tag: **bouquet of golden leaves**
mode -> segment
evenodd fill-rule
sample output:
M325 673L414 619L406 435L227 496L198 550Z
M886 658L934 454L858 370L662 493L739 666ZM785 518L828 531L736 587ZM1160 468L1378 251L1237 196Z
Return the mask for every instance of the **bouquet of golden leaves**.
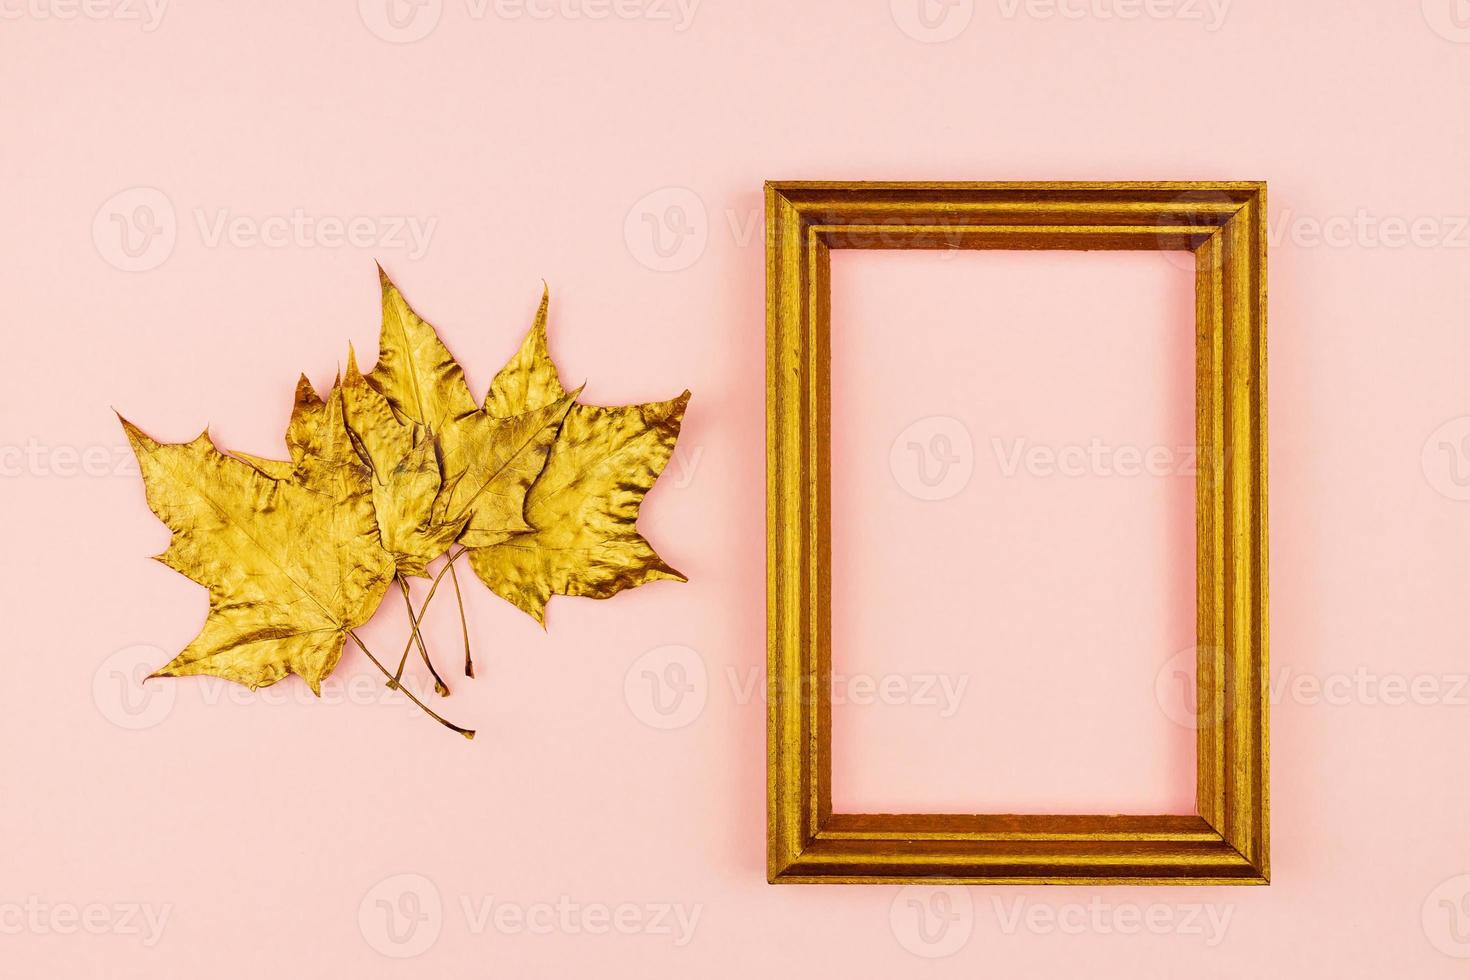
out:
M546 348L546 293L521 349L495 377L482 403L472 397L460 365L380 268L383 314L378 363L364 375L349 347L346 371L323 400L302 375L285 437L289 460L221 452L206 431L190 443L162 444L121 420L141 468L150 509L173 531L171 544L157 559L210 590L210 609L200 633L181 653L151 676L215 675L257 689L298 673L316 694L337 665L349 637L388 679L433 718L470 739L475 733L446 721L401 684L407 663L415 650L431 673L438 695L450 693L419 630L419 621L446 574L459 595L457 561L464 557L489 589L542 622L551 595L601 598L659 579L686 580L635 530L640 504L671 456L690 392L667 401L620 407L586 406L564 388ZM412 629L395 669L369 652L354 631L370 619L395 585L405 599ZM443 557L423 604L415 611L408 582ZM465 675L475 676L461 600Z

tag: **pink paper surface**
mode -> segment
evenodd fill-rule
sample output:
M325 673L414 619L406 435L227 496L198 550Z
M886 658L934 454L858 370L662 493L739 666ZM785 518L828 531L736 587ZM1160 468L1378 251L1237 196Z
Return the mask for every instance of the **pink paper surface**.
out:
M1200 2L767 2L179 4L30 0L0 6L0 200L6 378L0 388L0 598L6 678L0 696L0 975L20 977L230 977L902 976L1462 977L1470 945L1465 598L1470 581L1470 243L1469 32L1455 3ZM762 180L767 179L1269 179L1273 885L1258 889L773 887L764 883L764 414ZM845 437L855 503L882 503L842 600L913 616L899 601L927 584L869 562L912 545L916 567L990 544L972 603L960 580L941 579L952 606L914 627L923 649L874 633L842 650L856 672L973 671L963 735L936 748L922 714L858 709L839 718L838 791L854 801L1054 807L1187 805L1187 745L1156 698L1158 671L1188 638L1180 487L1171 481L996 479L990 440L1173 439L1189 383L1153 373L1181 364L1182 286L1163 259L986 255L908 269L878 254L866 280L841 261L840 295L870 343L841 352L844 385L881 371L884 380L842 396L873 427ZM195 635L205 591L153 561L169 535L147 510L112 407L168 440L211 430L228 447L277 454L297 372L329 384L351 343L370 362L377 337L376 257L441 331L481 392L529 325L544 277L552 286L551 345L566 378L604 405L695 392L679 451L645 507L642 529L691 583L655 585L608 601L555 600L546 632L471 581L466 598L482 669L442 706L481 735L465 744L384 693L364 658L350 653L320 704L295 680L249 697L206 682L132 684ZM966 490L925 510L896 496L889 450L909 423L935 414L969 419L977 463ZM897 362L861 323L878 313L949 355ZM450 605L430 613L431 640L452 661L459 629ZM391 605L364 638L385 650L403 643L405 621ZM996 560L1031 539L1037 560L1009 576ZM1000 742L1005 719L1018 723L1007 757L956 748ZM1119 703L1089 702L1064 666ZM1058 685L1005 696L1005 678ZM1067 594L1052 606L1034 586L1047 580Z
M1195 633L1193 257L1150 252L1059 253L838 251L833 258L833 806L838 812L1194 813L1194 734L1183 696L1192 690ZM1174 677L1182 651L1191 670Z

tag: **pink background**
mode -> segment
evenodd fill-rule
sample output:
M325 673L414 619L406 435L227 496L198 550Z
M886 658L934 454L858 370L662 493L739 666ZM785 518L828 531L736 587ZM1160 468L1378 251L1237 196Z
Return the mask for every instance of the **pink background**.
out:
M1193 259L1187 254L838 251L833 260L833 485L834 808L840 812L1069 812L1194 813L1194 733L1157 701L1155 677L1173 655L1194 645L1194 462L1184 447L1193 446ZM1161 449L1150 473L1126 454ZM949 438L950 450L933 454L933 437Z
M0 202L8 375L0 393L5 684L0 691L0 972L16 976L785 976L816 969L858 976L1462 976L1470 951L1466 651L1460 620L1470 571L1470 239L1469 32L1453 3L1083 2L932 3L754 3L567 5L433 1L389 21L383 2L176 6L36 0L1 7ZM797 178L1270 180L1274 884L1260 889L774 888L764 884L762 179ZM1188 629L1187 478L1002 475L991 443L1169 445L1188 430L1186 365L1187 273L1157 256L991 256L924 263L889 255L842 257L834 302L851 343L836 354L841 410L862 425L839 436L843 668L909 685L897 704L846 704L838 715L837 793L856 806L1152 809L1188 806L1189 733L1165 694ZM479 391L517 345L545 277L553 286L552 352L599 404L695 394L678 454L646 505L642 528L691 583L655 585L604 603L555 599L546 632L472 581L466 595L483 671L443 705L481 736L464 744L381 691L365 659L350 653L320 705L294 680L248 698L204 681L136 689L127 679L173 655L199 628L204 591L148 559L168 538L145 506L110 405L165 439L191 438L206 421L225 446L277 453L297 371L327 384L352 341L368 360L376 342L375 256L442 331ZM916 501L889 451L915 421L956 417L972 437L972 479L953 497ZM961 710L939 724L913 678L969 674ZM364 637L385 649L403 641L403 614L390 603ZM447 605L431 616L432 640L451 660L458 628ZM408 219L433 229L423 250L394 231Z

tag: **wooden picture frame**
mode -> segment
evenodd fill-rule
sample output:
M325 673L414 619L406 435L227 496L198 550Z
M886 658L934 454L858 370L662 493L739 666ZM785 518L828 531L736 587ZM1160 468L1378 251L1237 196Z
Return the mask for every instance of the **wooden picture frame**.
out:
M782 181L766 183L767 381L768 881L783 883L847 883L1266 884L1269 879L1266 437L1266 190L1264 182L855 183ZM1091 816L837 814L831 806L830 489L830 251L835 248L1114 249L1185 249L1196 258L1197 596L1197 799L1195 815Z

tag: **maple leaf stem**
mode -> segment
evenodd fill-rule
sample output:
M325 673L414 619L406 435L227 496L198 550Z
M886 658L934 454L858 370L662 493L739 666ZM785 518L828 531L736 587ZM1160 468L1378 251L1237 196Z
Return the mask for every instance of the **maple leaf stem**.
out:
M432 662L423 639L419 625L419 619L414 609L410 592L407 582L401 574L395 576L403 596L412 628L411 640L416 641L423 660L435 682L435 690L438 695L446 697L450 695L450 690L437 671Z
M463 728L448 721L427 706L408 689L394 681L390 685L401 691L415 704L431 717L447 728L458 733L471 740L475 737L475 731ZM383 674L392 680L392 676L385 666L370 652L353 630L347 630L348 634L367 657Z
M441 568L434 580L426 597L418 611L418 618L422 620L442 578L450 570L457 559L467 553L468 548L462 548L458 551L450 554L445 567ZM401 680L406 665L407 659L413 648L415 640L411 634L405 645L397 670L390 680L390 687Z
M466 615L463 604L462 595L455 570L453 566L453 557L448 564L452 582L454 586L461 623L465 655L465 675L470 678L474 678L474 667L471 652ZM463 548L459 554L465 553Z

